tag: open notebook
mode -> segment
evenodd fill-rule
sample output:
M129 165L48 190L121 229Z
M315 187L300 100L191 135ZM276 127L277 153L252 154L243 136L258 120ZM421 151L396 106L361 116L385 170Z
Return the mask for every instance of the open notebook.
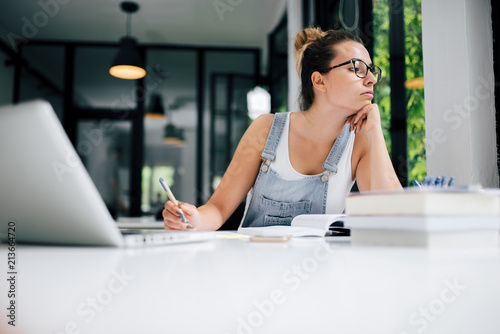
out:
M0 234L6 235L7 227L15 225L15 234L16 242L47 244L113 246L130 246L153 245L207 240L215 237L214 232L154 231L136 231L123 234L109 213L99 193L67 136L52 107L49 103L40 100L0 108L0 132L2 136L0 143L0 152L2 159L0 166Z
M304 237L313 237L335 236L345 236L349 235L349 230L343 227L344 214L302 214L293 218L291 225L287 226L283 225L276 225L257 227L239 227L238 231L239 233L253 236L270 237L281 236ZM335 232L332 234L327 232Z

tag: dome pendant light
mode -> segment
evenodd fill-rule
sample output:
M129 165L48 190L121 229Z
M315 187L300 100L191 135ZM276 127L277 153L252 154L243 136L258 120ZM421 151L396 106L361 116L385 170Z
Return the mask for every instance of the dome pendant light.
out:
M120 47L119 52L108 72L113 76L123 79L139 79L147 75L137 48L137 43L135 39L130 36L131 14L137 12L139 8L138 4L131 2L123 2L119 5L123 11L127 13L127 22L126 31L127 35L120 40Z

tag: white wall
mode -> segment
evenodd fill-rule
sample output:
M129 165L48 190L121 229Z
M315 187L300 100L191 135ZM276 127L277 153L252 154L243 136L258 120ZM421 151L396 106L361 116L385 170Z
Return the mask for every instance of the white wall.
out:
M426 124L427 175L438 176L443 174L456 176L456 184L467 184L478 183L486 187L498 187L499 181L496 161L497 160L495 122L494 85L491 19L491 9L490 0L422 0L422 15Z

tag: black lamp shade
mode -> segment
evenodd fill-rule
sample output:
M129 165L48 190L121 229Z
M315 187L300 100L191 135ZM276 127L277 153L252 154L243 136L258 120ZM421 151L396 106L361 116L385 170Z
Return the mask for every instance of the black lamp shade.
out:
M143 67L142 61L137 48L137 44L135 39L130 37L123 37L120 41L120 47L119 52L114 61L112 66L109 71L110 74L118 78L125 79L138 79L143 77L147 74Z
M170 123L166 125L164 135L164 142L166 143L173 144L178 146L182 146L184 143L185 139L184 135L184 131L182 128L178 128L172 124L171 125Z
M151 97L151 104L149 109L145 116L148 118L157 119L164 119L165 117L165 111L163 105L163 100L161 95L157 94L153 94Z

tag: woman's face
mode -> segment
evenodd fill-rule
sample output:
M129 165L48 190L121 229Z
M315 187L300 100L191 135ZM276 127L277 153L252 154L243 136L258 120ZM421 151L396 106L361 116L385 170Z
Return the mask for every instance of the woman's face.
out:
M359 78L354 71L354 66L351 62L347 64L333 69L323 75L326 87L326 94L327 100L334 106L350 112L347 115L357 112L364 106L371 103L373 96L373 87L377 79L369 70L366 78ZM338 65L348 61L354 58L362 60L369 66L373 65L368 52L364 46L359 43L352 41L348 41L335 45L336 56L330 63L329 67Z

